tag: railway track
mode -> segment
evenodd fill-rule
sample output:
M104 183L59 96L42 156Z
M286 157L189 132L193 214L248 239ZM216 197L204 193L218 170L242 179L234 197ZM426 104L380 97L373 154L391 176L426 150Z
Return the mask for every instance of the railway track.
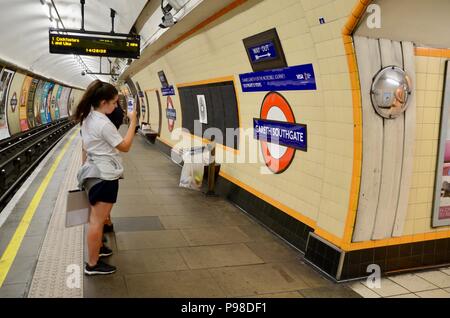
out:
M45 156L57 143L75 124L67 119L63 119L34 129L20 134L4 140L0 144L0 213L25 180L33 170Z

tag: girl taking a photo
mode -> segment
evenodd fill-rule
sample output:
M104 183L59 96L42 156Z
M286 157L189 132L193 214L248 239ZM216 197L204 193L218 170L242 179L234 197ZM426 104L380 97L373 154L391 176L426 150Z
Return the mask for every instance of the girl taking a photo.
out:
M104 222L109 218L113 205L117 200L119 180L123 174L123 167L119 152L126 152L130 150L135 133L137 119L135 110L127 113L130 120L130 125L125 137L121 136L117 129L107 116L113 112L118 102L118 91L113 85L95 79L87 88L75 112L75 120L80 123L83 146L87 158L77 174L80 189L86 189L91 207L87 233L88 259L84 269L85 275L111 274L116 271L116 267L106 263L98 258L105 256L110 256L113 252L102 243Z

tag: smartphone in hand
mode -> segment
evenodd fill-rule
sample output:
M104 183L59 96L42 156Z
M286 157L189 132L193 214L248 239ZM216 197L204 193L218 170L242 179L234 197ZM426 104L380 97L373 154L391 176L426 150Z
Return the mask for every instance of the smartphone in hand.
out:
M135 107L135 101L133 97L128 97L127 104L127 109L128 113L134 111Z

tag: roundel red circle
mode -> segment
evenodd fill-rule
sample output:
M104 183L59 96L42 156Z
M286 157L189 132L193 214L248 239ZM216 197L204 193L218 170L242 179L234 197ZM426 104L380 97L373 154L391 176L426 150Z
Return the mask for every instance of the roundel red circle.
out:
M172 132L174 127L175 120L171 119L168 119L168 128L169 132ZM173 104L173 102L170 96L168 96L167 99L167 109L174 109Z
M286 99L280 94L276 92L270 92L265 97L262 103L260 115L260 118L264 120L270 120L287 122L292 123L296 122L294 115L290 106ZM283 146L271 144L261 140L261 147L266 166L274 173L277 174L284 172L293 161L295 154L295 149Z

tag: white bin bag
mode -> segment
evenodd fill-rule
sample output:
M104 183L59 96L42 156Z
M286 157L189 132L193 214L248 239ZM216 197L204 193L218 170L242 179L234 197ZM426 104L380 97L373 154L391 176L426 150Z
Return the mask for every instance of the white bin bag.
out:
M203 152L198 152L191 155L191 151L187 150L183 154L182 156L184 163L181 173L180 182L179 186L182 187L200 191L201 190L204 172L204 165L203 158L204 160Z

